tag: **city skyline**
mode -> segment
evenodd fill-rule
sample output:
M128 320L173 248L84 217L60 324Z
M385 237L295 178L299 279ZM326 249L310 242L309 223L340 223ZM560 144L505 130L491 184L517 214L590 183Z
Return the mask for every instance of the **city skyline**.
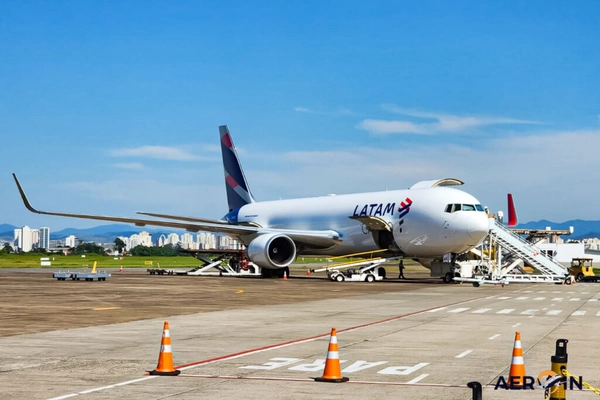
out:
M190 250L227 248L228 249L241 249L245 247L238 241L225 235L216 234L211 232L200 232L193 234L187 232L180 234L176 232L171 232L167 234L161 233L157 239L153 239L152 234L144 230L127 236L116 235L113 241L107 242L100 242L84 240L73 235L69 235L63 238L56 239L52 239L50 228L46 227L36 228L32 228L28 226L21 226L23 227L13 229L14 235L13 240L0 240L0 244L4 245L8 244L16 250L28 252L34 249L41 248L48 249L60 247L75 247L79 242L93 242L104 246L113 244L117 238L122 240L125 244L125 249L128 251L132 248L140 245L150 247L161 247L166 245L179 246L183 249Z

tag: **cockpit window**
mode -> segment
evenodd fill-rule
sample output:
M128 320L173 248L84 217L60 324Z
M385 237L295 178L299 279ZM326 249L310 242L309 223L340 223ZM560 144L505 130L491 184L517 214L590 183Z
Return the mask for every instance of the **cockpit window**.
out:
M445 212L450 213L452 213L458 211L477 211L486 212L481 204L471 205L473 204L447 204L446 209L445 207Z

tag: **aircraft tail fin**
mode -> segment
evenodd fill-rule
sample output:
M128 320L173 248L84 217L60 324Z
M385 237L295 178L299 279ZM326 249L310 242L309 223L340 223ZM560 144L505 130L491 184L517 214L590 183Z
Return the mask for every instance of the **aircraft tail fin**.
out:
M518 219L516 209L514 203L512 194L509 193L507 197L508 203L508 221L507 226L511 227L515 227L518 223Z
M219 127L225 179L227 196L229 211L240 208L244 205L255 202L248 185L235 147L234 145L227 125L223 125Z

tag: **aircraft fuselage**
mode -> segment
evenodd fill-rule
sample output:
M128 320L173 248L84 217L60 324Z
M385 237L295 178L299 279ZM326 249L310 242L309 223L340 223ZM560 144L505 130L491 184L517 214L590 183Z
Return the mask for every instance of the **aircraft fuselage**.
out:
M229 214L230 223L246 224L275 229L320 230L334 230L340 234L341 244L326 249L306 247L298 249L298 254L325 254L334 256L379 249L383 246L381 242L376 242L377 235L373 235L362 222L349 217L378 217L387 223L391 232L385 234L392 238L391 249L410 257L436 257L448 253L462 253L479 244L487 236L489 224L487 215L476 198L465 192L451 187L436 187L423 189L412 189L341 195L250 203L240 208L237 213ZM474 207L472 211L448 211L448 204L465 204Z

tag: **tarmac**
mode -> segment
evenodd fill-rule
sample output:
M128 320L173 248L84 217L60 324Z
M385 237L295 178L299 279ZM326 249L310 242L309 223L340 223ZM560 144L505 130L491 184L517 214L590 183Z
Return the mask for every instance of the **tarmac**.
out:
M56 281L47 270L0 270L2 322L0 329L0 396L4 399L195 399L199 397L225 399L361 399L370 398L433 399L470 399L473 395L466 382L477 381L484 385L483 399L544 399L544 390L494 390L499 377L507 378L516 332L520 332L527 375L535 377L550 366L557 339L567 339L568 371L594 386L600 387L600 349L595 340L600 328L600 284L580 283L573 285L535 284L487 285L477 288L467 284L442 284L440 279L407 273L407 280L389 279L383 282L331 282L321 276L292 276L287 280L220 277L152 276L140 270L116 272L106 282ZM342 372L350 381L343 383L320 383L312 379L322 375L332 326L336 328ZM168 319L175 367L182 371L178 377L147 376L157 365L163 325ZM569 400L598 398L593 392L576 388L567 391Z

